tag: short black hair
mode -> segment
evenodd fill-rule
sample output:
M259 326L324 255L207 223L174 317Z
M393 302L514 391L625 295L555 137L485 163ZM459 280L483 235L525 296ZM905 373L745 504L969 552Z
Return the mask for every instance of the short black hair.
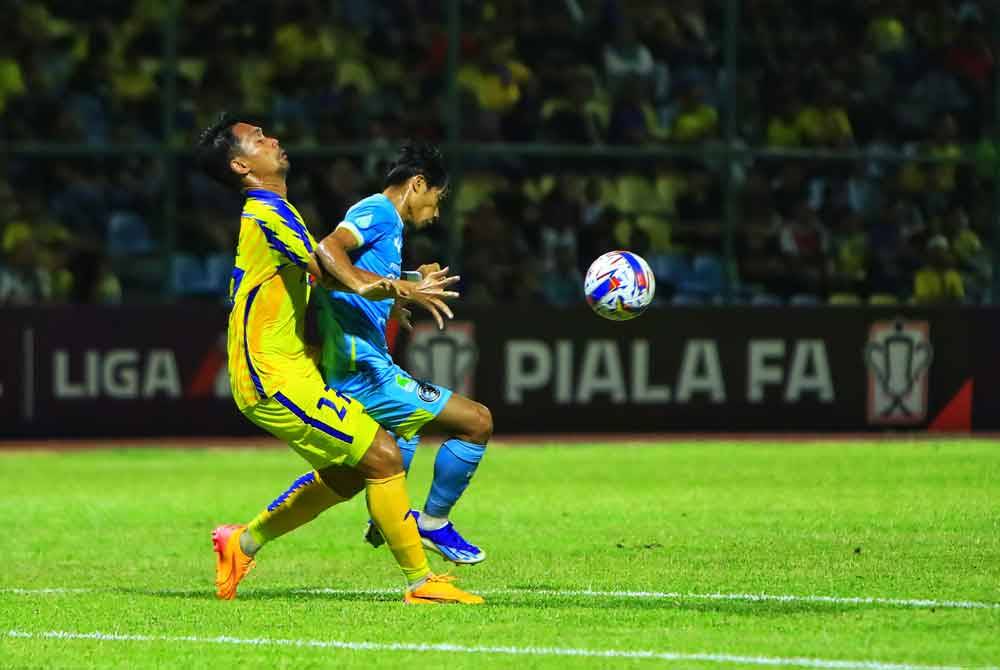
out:
M202 132L198 141L196 149L196 161L201 170L217 181L225 185L238 188L242 187L242 177L231 169L230 164L232 157L240 152L239 142L233 132L232 127L240 120L226 112L222 112L216 121Z
M397 155L389 165L384 179L383 188L398 185L417 175L422 175L430 188L446 188L448 184L448 174L443 155L438 147L429 143L407 141L401 147Z

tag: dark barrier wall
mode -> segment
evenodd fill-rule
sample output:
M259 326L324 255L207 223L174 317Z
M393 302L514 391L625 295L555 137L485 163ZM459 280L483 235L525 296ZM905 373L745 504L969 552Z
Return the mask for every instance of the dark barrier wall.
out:
M648 431L692 430L845 431L900 429L1000 429L1000 362L994 352L1000 337L1000 309L920 310L903 307L885 310L838 308L762 309L673 309L651 312L625 324L602 321L586 310L527 312L521 309L460 310L460 318L441 333L425 323L397 347L397 360L416 375L453 387L486 403L493 411L497 432ZM258 431L238 414L229 396L224 353L227 311L215 306L0 309L0 437L66 437L254 434Z

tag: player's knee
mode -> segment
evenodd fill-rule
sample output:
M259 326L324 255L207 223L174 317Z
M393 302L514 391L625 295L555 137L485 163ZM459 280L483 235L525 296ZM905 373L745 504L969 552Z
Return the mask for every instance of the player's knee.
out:
M468 429L467 439L471 442L485 445L493 435L493 420L491 412L486 406L479 403L475 403L475 410L473 414L473 418Z
M317 471L324 484L340 497L346 499L352 498L365 488L364 478L359 472L346 466L331 466Z
M374 479L390 477L403 472L402 457L395 441L384 429L379 429L371 445L359 463L359 469L365 477Z

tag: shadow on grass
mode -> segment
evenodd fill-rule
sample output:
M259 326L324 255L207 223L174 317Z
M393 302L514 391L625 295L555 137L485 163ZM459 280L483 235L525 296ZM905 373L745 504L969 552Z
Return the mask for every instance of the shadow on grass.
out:
M845 613L877 610L918 610L930 614L936 611L948 611L929 607L920 608L897 606L891 604L769 601L690 600L683 598L655 598L571 596L554 595L543 590L539 592L492 593L487 589L482 591L488 606L510 608L635 612L683 612L761 617L785 617L791 615L840 615ZM288 602L399 603L402 598L402 588L397 591L308 587L265 588L249 587L240 592L238 600L252 602ZM208 589L144 589L122 587L113 592L140 596L198 601L216 601L214 592Z
M354 602L393 602L400 601L402 597L402 588L398 594L347 590L332 592L314 592L300 588L259 588L247 587L239 592L238 601L305 601L312 600ZM199 601L216 601L215 592L209 589L147 589L122 587L111 590L116 593L159 598Z

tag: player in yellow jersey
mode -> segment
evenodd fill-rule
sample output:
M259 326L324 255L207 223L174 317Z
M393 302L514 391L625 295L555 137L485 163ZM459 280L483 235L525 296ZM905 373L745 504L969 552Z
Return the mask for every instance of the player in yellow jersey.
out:
M303 337L305 312L314 278L326 287L352 291L372 300L412 301L428 309L441 324L441 315L452 315L443 300L458 295L446 288L458 279L440 272L418 283L384 278L369 272L361 278L369 283L349 286L335 279L344 272L314 254L317 245L294 206L287 199L286 176L291 163L276 138L266 136L261 128L223 115L199 139L197 159L206 173L225 184L242 189L246 196L230 290L231 308L228 329L228 361L232 392L238 408L254 423L284 441L311 464L315 470L299 480L274 504L296 495L304 478L321 478L326 484L327 505L346 500L365 488L370 515L385 537L408 582L403 599L409 603L454 602L476 604L484 599L456 588L449 577L432 574L410 508L401 456L395 441L364 410L361 404L325 385L313 361L307 355ZM216 585L218 598L233 599L240 580L248 573L263 539L259 530L267 521L268 509L250 523L217 527L211 536L217 557Z

